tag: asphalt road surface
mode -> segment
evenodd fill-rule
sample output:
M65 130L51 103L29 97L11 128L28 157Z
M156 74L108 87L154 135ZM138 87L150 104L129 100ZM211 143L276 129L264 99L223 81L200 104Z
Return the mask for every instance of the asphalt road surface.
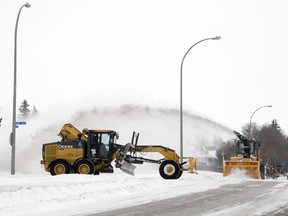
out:
M273 187L277 185L277 181L273 182L269 181L251 181L240 184L236 184L226 185L217 189L214 189L202 192L177 197L149 203L117 209L99 213L90 213L85 215L90 216L156 216L184 216L188 215L192 216L209 215L213 216L220 215L231 215L235 216L240 215L242 216L257 215L257 209L259 206L269 204L269 194L267 191L271 191ZM288 216L288 204L281 206L278 211L265 212L259 215L280 216Z

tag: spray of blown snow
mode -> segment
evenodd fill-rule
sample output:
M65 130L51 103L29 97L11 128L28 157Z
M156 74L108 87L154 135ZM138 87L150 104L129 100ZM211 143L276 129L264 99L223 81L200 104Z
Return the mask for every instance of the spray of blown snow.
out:
M178 154L180 153L179 138L179 111L173 109L155 108L132 105L124 105L119 107L96 107L90 110L82 110L77 112L68 118L52 122L47 119L38 119L32 120L24 127L19 128L17 132L16 165L16 171L20 172L35 173L44 173L40 165L42 144L56 141L61 139L57 135L60 130L65 123L71 123L80 130L84 128L97 129L111 129L119 132L120 136L118 143L125 144L131 141L132 131L140 132L139 144L160 145L175 149ZM219 124L192 114L184 112L184 138L183 142L184 150L184 156L196 156L202 154L204 148L212 148L216 149L220 141L224 141L233 137L232 130ZM5 157L0 157L0 171L9 171L10 167L10 147L7 142L2 139L2 144L7 143L3 149ZM8 131L7 137L10 135Z

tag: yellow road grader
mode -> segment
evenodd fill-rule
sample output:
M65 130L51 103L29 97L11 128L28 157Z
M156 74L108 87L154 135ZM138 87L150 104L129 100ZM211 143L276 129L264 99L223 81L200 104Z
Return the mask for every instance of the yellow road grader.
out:
M93 130L83 129L82 133L70 123L64 125L58 135L61 137L61 141L51 143L43 144L42 151L42 157L41 164L44 165L45 170L53 175L76 173L83 174L92 174L99 175L99 173L113 173L113 167L111 164L115 159L115 167L120 169L124 172L133 175L136 167L132 164L142 164L145 162L159 164L159 172L162 178L167 179L178 179L182 175L183 171L188 171L192 173L196 172L196 159L192 157L184 157L181 159L174 150L160 145L138 145L139 133L132 132L133 134L131 142L125 145L115 144L119 136L118 133L112 130ZM137 156L137 153L159 153L164 156L162 159L156 160Z
M225 160L224 157L224 153L223 156L223 175L224 177L230 175L234 170L238 169L246 171L247 175L253 178L259 179L263 179L265 178L264 174L265 170L264 168L264 164L261 163L260 154L260 143L254 140L250 140L246 138L238 132L234 131L234 134L239 138L236 142L237 148L237 155L230 158L230 160Z

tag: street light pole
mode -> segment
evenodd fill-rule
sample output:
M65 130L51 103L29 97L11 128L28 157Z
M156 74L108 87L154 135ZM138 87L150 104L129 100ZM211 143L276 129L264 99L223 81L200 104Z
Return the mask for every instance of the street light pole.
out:
M13 111L12 128L12 132L10 137L10 141L12 146L11 167L11 175L14 175L15 173L15 150L16 128L16 97L17 71L17 33L18 23L21 11L22 11L23 7L29 8L31 4L27 3L23 5L22 5L20 9L19 10L16 22L15 30L14 45L14 82L13 101Z
M181 156L180 160L182 164L183 158L183 98L182 94L183 90L182 79L182 71L184 60L191 49L198 44L204 41L209 40L219 40L222 38L219 36L215 36L217 37L208 38L201 40L196 43L189 48L183 57L181 64L180 73L180 158Z
M271 106L273 105L268 105L266 106L262 106L256 109L253 113L250 118L249 129L249 137L251 140L251 134L252 120L254 114L259 110L266 107L269 108L273 107Z

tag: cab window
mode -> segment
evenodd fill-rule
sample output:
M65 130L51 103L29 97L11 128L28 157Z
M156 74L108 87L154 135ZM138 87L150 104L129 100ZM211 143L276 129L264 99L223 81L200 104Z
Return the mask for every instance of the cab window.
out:
M108 156L110 145L109 146L110 142L110 134L106 133L102 133L101 136L101 140L99 144L99 152L98 156L101 158L107 158Z

